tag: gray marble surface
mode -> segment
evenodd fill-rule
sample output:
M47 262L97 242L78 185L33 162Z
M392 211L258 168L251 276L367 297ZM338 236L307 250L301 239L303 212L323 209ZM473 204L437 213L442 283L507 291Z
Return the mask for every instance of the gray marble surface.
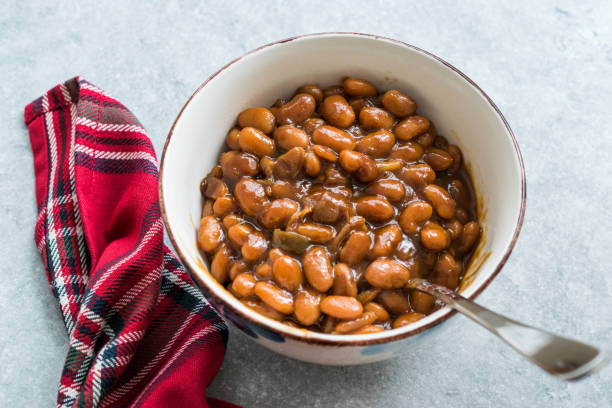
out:
M329 1L204 2L188 1L111 2L7 1L0 12L0 113L3 147L0 151L0 219L3 242L0 246L0 407L52 406L68 341L33 241L35 210L32 159L22 115L24 105L58 82L79 73L125 103L148 129L158 152L181 105L205 78L230 60L255 47L282 38L309 32L353 31L374 33L406 41L442 56L474 79L497 103L513 127L524 156L528 178L528 206L523 231L507 267L479 299L482 304L526 322L610 348L612 341L611 201L612 147L612 3L608 1L579 2L561 1L465 2ZM406 355L393 361L358 367L323 367L293 361L262 349L233 330L222 370L210 388L209 395L248 406L383 407L409 406L470 407L603 407L612 404L612 371L610 367L580 383L565 384L543 374L485 331L462 317L455 317L438 328L437 341L408 350Z

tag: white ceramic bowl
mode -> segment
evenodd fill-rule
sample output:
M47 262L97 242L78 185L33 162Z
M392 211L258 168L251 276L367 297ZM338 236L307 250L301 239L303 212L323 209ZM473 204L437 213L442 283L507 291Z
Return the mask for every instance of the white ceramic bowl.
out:
M164 218L170 238L181 259L207 297L220 313L258 343L284 355L313 363L340 365L359 364L386 359L407 349L412 337L448 318L453 312L448 308L443 308L408 326L375 334L342 336L310 332L290 327L253 312L224 289L208 272L206 262L197 250L196 231L201 211L200 181L216 163L223 148L225 135L235 122L238 113L247 107L271 105L279 96L289 97L301 84L315 83L325 86L338 83L344 75L370 80L381 90L395 88L405 92L417 101L420 113L432 119L439 132L461 148L472 175L478 200L479 216L484 232L461 289L463 295L473 299L488 285L504 265L520 232L525 208L526 182L520 151L510 128L500 111L485 93L470 79L445 61L427 52L399 41L364 34L326 33L291 38L261 47L233 61L214 74L199 87L181 110L170 132L163 152L160 179L160 195Z

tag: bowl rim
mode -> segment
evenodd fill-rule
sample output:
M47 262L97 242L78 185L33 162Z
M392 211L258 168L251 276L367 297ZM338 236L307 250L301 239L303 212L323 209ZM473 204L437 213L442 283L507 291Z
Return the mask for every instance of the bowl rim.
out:
M276 334L296 341L310 344L334 346L366 346L393 342L410 337L425 331L439 324L456 314L455 310L448 307L441 308L441 315L427 323L399 333L394 330L384 331L389 334L380 338L381 333L376 333L377 337L370 339L351 339L356 336L344 335L336 335L331 338L322 339L313 337L308 330L299 330L289 327L285 330L281 330L267 323L268 318L263 317L262 322L255 320L250 314L246 314L236 308L219 296L191 270L187 256L181 251L168 220L163 192L164 167L167 150L173 135L176 126L184 111L196 95L200 93L209 82L226 69L243 58L267 48L301 39L313 37L337 37L345 36L380 40L398 45L426 55L447 67L466 81L487 101L501 120L512 142L521 173L521 204L517 221L514 228L512 238L503 256L490 275L468 298L472 301L484 291L503 268L514 248L522 228L525 214L527 193L526 188L526 174L522 155L516 138L504 115L490 97L469 77L450 63L428 51L402 41L380 35L354 32L318 32L295 36L275 41L255 48L232 60L210 75L194 92L184 104L173 123L165 142L161 157L158 186L159 199L163 219L170 240L181 261L197 281L205 287L207 294L239 316L253 324Z

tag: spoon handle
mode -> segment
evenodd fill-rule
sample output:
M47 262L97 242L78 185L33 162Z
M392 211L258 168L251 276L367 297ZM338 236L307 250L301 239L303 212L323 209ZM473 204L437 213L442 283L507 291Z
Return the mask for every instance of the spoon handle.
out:
M444 303L478 323L502 339L521 354L547 372L563 380L570 381L578 379L592 373L603 366L607 359L605 353L590 345L553 334L540 329L528 326L491 311L481 306L445 287L422 280L413 280L408 286L430 294Z

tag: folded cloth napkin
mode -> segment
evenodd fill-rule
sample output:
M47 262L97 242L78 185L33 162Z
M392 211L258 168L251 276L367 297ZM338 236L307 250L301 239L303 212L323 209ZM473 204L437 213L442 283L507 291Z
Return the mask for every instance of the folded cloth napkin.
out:
M57 407L235 407L228 403L206 398L205 391L222 364L227 336L227 329L224 322L202 296L180 262L163 241L163 226L158 199L158 165L152 143L136 117L120 103L87 81L78 77L55 87L25 108L25 118L33 150L38 214L35 231L35 241L42 258L53 294L57 299L70 340L57 398Z

